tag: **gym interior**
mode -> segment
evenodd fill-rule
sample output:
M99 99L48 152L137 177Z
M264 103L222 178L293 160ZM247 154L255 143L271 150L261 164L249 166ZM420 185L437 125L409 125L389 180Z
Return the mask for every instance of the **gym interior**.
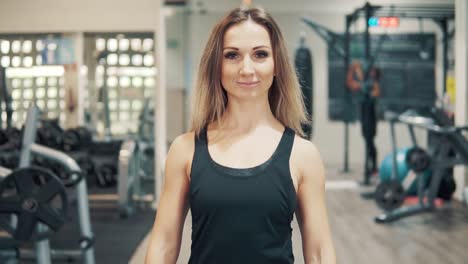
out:
M320 152L326 171L326 204L338 263L438 263L455 264L468 263L468 54L468 2L464 0L294 0L288 1L268 0L149 0L43 1L1 0L0 8L0 263L143 263L164 182L164 167L169 147L177 136L189 131L191 98L201 55L213 25L227 11L242 5L259 6L272 14L284 34L291 63L295 67L311 123L306 138L314 143ZM375 104L374 127L370 137L375 147L369 146L368 118L361 108L376 83L372 69L378 69L379 92ZM190 255L192 217L189 211L184 227L178 263L187 263ZM295 218L291 225L295 263L304 263L300 230ZM352 90L352 79L360 76L362 85Z

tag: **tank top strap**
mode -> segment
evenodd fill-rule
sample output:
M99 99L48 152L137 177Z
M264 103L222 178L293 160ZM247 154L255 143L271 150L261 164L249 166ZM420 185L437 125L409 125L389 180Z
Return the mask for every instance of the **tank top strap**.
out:
M198 147L200 151L201 150L207 146L207 129L205 126L200 132L199 136L195 138L196 140L196 147Z
M278 149L279 147L278 154L280 154L277 161L286 162L289 164L290 157L292 150L293 145L295 136L295 131L289 127L285 127L285 131L279 146L278 145Z
M208 159L207 138L207 131L206 127L201 130L199 135L197 137L196 133L194 137L195 144L194 157L193 155L191 174L194 175L204 169L207 163Z

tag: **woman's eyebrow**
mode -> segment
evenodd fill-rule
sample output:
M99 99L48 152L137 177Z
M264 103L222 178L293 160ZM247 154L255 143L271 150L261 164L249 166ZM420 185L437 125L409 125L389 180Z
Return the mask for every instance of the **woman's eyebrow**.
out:
M253 48L254 50L262 48L266 48L270 49L270 47L265 45L260 45L262 46L257 46Z
M265 45L260 45L262 46L257 46L252 49L254 50L262 48L266 48L270 49L270 47ZM223 50L226 49L228 49L239 50L239 48L233 47L224 47Z

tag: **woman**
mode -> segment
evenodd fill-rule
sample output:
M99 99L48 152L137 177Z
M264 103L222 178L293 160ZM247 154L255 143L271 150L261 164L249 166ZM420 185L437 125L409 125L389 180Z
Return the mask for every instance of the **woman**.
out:
M361 65L358 61L354 61L349 68L346 81L348 87L351 91L359 93L360 97L360 113L362 134L365 141L367 158L365 165L366 175L371 175L369 174L377 175L378 170L377 161L377 150L374 141L377 131L377 124L378 122L376 100L380 95L380 69L376 67L372 67L369 72L368 82L364 81L364 74Z
M335 255L330 233L324 197L324 170L318 150L309 142L294 134L302 134L300 122L307 122L297 80L289 61L283 39L277 25L269 15L260 9L236 9L230 12L215 25L204 51L199 68L198 82L195 90L191 132L177 137L168 152L165 173L165 183L149 244L146 263L176 263L179 254L184 221L190 206L192 217L192 240L190 264L247 263L293 263L291 236L291 222L295 211L302 235L304 258L306 263L335 263Z

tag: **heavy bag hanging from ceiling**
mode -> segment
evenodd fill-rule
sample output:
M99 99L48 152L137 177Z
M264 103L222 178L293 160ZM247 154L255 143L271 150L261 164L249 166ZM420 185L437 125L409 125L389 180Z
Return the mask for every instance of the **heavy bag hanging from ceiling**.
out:
M313 71L312 56L310 51L305 45L305 38L301 37L300 41L300 45L297 49L295 53L295 65L296 73L298 77L307 113L310 119L313 120ZM302 127L305 133L305 138L310 139L312 135L312 123L310 124L304 124Z

